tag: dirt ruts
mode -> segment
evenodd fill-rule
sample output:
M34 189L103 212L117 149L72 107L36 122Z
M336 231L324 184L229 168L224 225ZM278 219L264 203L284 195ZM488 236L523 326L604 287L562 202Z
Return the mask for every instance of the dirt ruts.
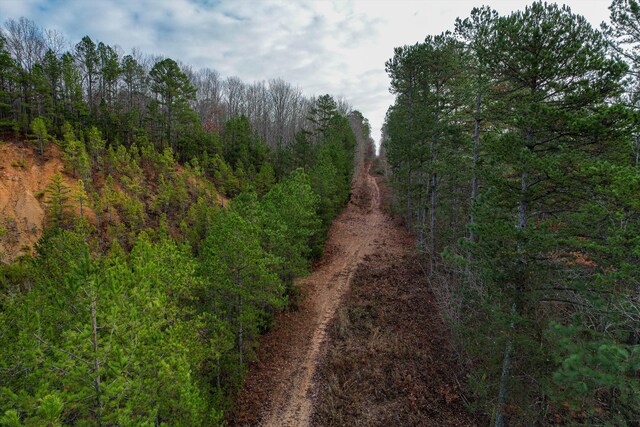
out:
M330 230L324 256L313 273L298 283L303 293L303 299L298 310L291 313L283 313L276 319L277 327L260 340L257 363L252 366L243 390L238 400L233 425L292 426L299 427L309 425L312 413L314 382L314 376L329 323L334 316L354 272L364 256L371 252L374 241L389 230L385 215L380 211L380 192L374 178L368 172L371 165L367 165L354 184L353 198L344 211L336 218Z
M407 269L406 259L413 256L414 242L403 227L381 210L381 190L375 178L370 174L371 164L367 164L354 183L351 201L333 223L329 233L324 255L311 275L297 282L303 294L298 311L279 314L276 319L276 327L260 339L257 361L251 365L244 387L239 396L229 424L239 426L300 427L315 425L345 425L335 420L346 420L341 413L334 417L327 415L327 402L331 399L328 380L340 375L335 368L332 346L343 345L333 332L339 311L349 310L350 304L356 303L351 296L350 285L356 282L354 275L361 276L363 270L379 272L374 277L364 280L371 283L388 275L391 280L384 280L382 301L409 298L409 295L391 296L396 285L394 273ZM413 291L427 296L420 303L431 316L415 320L433 323L429 325L413 322L411 313L404 313L408 324L400 327L418 328L424 333L418 334L433 351L432 356L437 359L440 351L447 351L443 343L449 339L433 302L425 306L425 301L432 300L429 291L422 287ZM458 398L442 398L441 390L455 390L449 386L455 378L438 378L438 383L425 386L414 383L411 390L434 390L429 397L429 411L442 412L443 418L410 417L405 420L441 420L464 412ZM367 364L380 364L382 360L371 360L385 352L374 352L362 360L344 361L352 372L369 369ZM387 382L387 386L398 386L399 390L392 393L404 402L406 385ZM411 274L419 275L415 281L411 277L402 283L424 283L424 274L411 268ZM413 350L424 353L421 342L416 342L402 351L412 355ZM367 284L358 287L370 300L367 304L376 305L376 294L367 295ZM392 402L376 402L364 410L380 412L379 405L387 406ZM452 362L450 358L442 358L442 363L434 364L440 372ZM425 330L437 334L437 345L429 345L426 341L434 339L424 334ZM405 406L396 399L394 408L412 410L415 406ZM361 425L377 425L375 420L383 420L377 415ZM372 389L370 383L353 395L365 394ZM457 422L464 421L459 425L474 425L463 415ZM352 344L368 348L370 337L365 337L363 343ZM348 379L352 387L358 387L358 379ZM365 353L351 352L356 358ZM381 292L378 288L372 287L370 292ZM429 367L419 367L425 372L429 372ZM414 399L413 395L409 393L406 398ZM448 408L452 402L457 407ZM445 405L439 411L438 404ZM388 304L381 309L390 309ZM459 371L455 366L451 372ZM399 364L396 369L404 370Z

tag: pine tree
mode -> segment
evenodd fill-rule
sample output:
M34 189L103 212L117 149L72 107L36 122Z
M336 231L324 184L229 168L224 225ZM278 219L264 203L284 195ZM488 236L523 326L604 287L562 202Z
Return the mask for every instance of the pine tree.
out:
M535 360L531 339L551 316L540 317L546 306L545 301L555 301L563 298L544 285L551 282L571 293L577 291L561 265L551 254L562 248L571 253L563 237L563 213L578 209L587 194L595 189L581 171L598 161L598 153L606 152L623 117L607 105L607 100L620 93L620 81L626 70L624 64L607 56L607 42L601 34L591 28L584 18L572 14L567 8L537 2L520 12L497 19L489 45L491 49L487 56L488 66L501 84L493 87L492 96L495 100L489 113L504 131L487 142L487 153L492 163L486 170L486 181L495 191L484 199L483 213L491 216L482 218L479 233L480 244L474 257L479 260L497 301L502 301L503 318L508 322L499 327L507 331L498 402L502 407L517 396L509 393L510 378L517 375L510 363L515 354L521 360ZM496 426L505 423L500 406L497 411ZM503 272L499 275L488 272L497 268ZM539 376L549 375L543 366Z
M62 109L60 104L61 98L60 93L60 89L62 85L62 62L54 52L50 49L48 49L44 57L42 67L42 72L45 78L46 86L47 112L50 119L55 126L59 125L63 119L62 114Z
M88 152L91 159L92 166L100 170L102 169L104 162L105 151L106 147L106 143L101 134L99 130L93 125L87 132L87 142Z
M329 122L338 114L336 101L328 94L320 96L316 101L315 104L309 111L308 118L315 126L312 133L318 138L325 139L329 130Z
M51 224L54 228L62 226L65 221L65 215L68 207L69 194L71 190L62 180L62 176L59 171L53 175L50 182L47 186L45 191L48 196L46 204L49 206L49 217Z
M80 216L82 218L84 218L84 207L87 201L88 201L88 197L85 189L85 185L83 181L79 180L73 193L73 199L78 203Z
M182 113L190 109L188 102L195 98L195 90L191 84L186 74L181 71L177 63L171 59L168 58L156 63L149 73L152 83L151 88L157 97L157 101L163 108L161 114L161 118L164 131L162 136L173 149L179 153L176 141L175 129L182 117Z
M6 49L6 41L3 35L0 33L0 126L7 127L11 127L11 100L10 85L16 79L15 70L16 64Z
M64 160L71 169L74 176L80 176L87 184L91 178L91 166L89 157L86 151L84 143L80 141L76 138L75 134L70 127L64 134Z
M465 60L472 66L469 75L468 89L474 96L472 107L473 114L472 155L473 160L470 199L471 210L469 220L469 240L472 244L477 242L477 237L475 229L475 217L473 211L473 206L480 193L480 157L482 153L481 133L486 122L486 108L488 92L492 83L492 70L487 67L487 58L490 33L493 23L498 17L497 12L487 7L473 9L469 18L456 20L456 34L460 35L465 42L468 53Z
M444 311L475 367L469 380L479 405L494 415L495 425L546 423L539 413L546 412L571 424L580 413L589 424L628 424L638 412L633 397L639 386L631 373L639 363L632 347L637 340L640 321L627 315L637 309L636 258L638 211L630 192L637 181L632 114L622 103L636 105L629 94L622 95L627 67L613 52L605 37L566 7L537 2L522 11L501 17L488 8L475 9L468 19L456 21L457 39L445 44L446 36L428 37L424 43L398 48L387 66L396 100L386 116L383 145L408 222L422 240L421 225L435 213L436 225L426 229L442 243L431 246L431 254L443 251L446 273L432 278ZM612 6L612 20L621 26L606 33L621 43L612 47L632 59L639 39L633 37L636 1L616 0ZM566 404L578 412L560 413ZM427 204L426 193L438 202ZM458 218L469 218L467 225Z
M97 75L98 60L98 55L96 50L96 46L92 39L88 36L84 36L79 43L76 44L75 49L75 55L83 69L87 85L87 98L89 110L93 114L95 106L94 91L94 86Z
M317 238L320 228L320 219L317 215L317 210L319 203L319 197L313 192L310 179L302 170L298 169L285 179L274 186L270 190L259 203L259 225L262 235L263 247L278 259L276 270L284 282L291 286L294 277L302 275L307 272L312 254L312 248L310 244Z
M270 266L276 261L261 248L256 226L231 209L219 213L212 224L204 244L202 254L202 272L208 279L212 286L216 286L224 302L224 316L230 321L235 337L235 352L240 368L244 365L249 348L247 346L263 326L267 311L284 304L282 285L275 274L270 271Z
M41 117L36 117L33 121L31 125L32 130L36 138L38 145L40 156L44 156L44 148L47 141L49 137L47 130L46 125L44 121Z

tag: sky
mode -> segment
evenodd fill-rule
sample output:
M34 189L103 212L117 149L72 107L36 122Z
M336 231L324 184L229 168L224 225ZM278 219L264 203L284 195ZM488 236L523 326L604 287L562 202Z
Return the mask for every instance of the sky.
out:
M390 80L384 70L385 61L393 56L393 47L421 42L426 36L453 29L455 18L468 16L472 8L485 4L504 14L523 8L532 1L516 0L335 0L314 1L242 0L0 0L0 21L25 16L45 28L61 31L73 45L85 35L112 46L119 45L126 54L136 47L145 53L169 57L197 68L207 67L217 70L222 77L238 76L247 83L279 77L301 88L307 96L329 94L344 98L370 121L374 140L378 142L386 111L395 99L388 89ZM583 15L596 27L608 20L610 0L565 0L573 12Z

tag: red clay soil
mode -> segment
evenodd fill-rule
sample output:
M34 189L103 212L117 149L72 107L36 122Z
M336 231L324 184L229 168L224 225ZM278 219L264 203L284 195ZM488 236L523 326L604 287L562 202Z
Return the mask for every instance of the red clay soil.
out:
M57 146L50 144L41 157L33 145L25 142L19 144L0 140L0 231L0 262L9 262L21 255L31 252L33 246L42 236L45 220L44 190L55 173L63 171L64 167L60 150ZM77 180L65 175L64 180L65 184L72 188L77 184Z
M331 227L324 255L312 275L298 282L304 296L297 311L278 314L275 328L261 338L256 361L250 368L244 387L236 402L236 409L228 423L235 426L386 425L477 425L465 410L459 384L463 383L449 343L449 334L441 320L423 274L413 255L414 242L402 227L381 210L381 191L376 179L369 175L369 164L355 183L351 202Z

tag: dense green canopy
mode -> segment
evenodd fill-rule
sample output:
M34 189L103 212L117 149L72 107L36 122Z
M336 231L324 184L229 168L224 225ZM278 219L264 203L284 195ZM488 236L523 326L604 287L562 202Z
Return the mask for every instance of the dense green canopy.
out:
M407 222L417 232L420 247L429 259L434 286L472 369L471 384L479 409L494 416L495 426L544 424L555 421L624 425L638 419L638 321L628 313L637 309L640 214L637 203L639 175L634 153L637 110L626 102L628 64L617 53L625 50L564 6L539 2L503 17L488 8L474 9L469 18L457 20L456 32L427 37L423 43L397 48L387 67L396 101L387 114L383 147L389 161ZM638 4L633 1L616 1L612 6L613 27L607 34L624 38L638 22Z

